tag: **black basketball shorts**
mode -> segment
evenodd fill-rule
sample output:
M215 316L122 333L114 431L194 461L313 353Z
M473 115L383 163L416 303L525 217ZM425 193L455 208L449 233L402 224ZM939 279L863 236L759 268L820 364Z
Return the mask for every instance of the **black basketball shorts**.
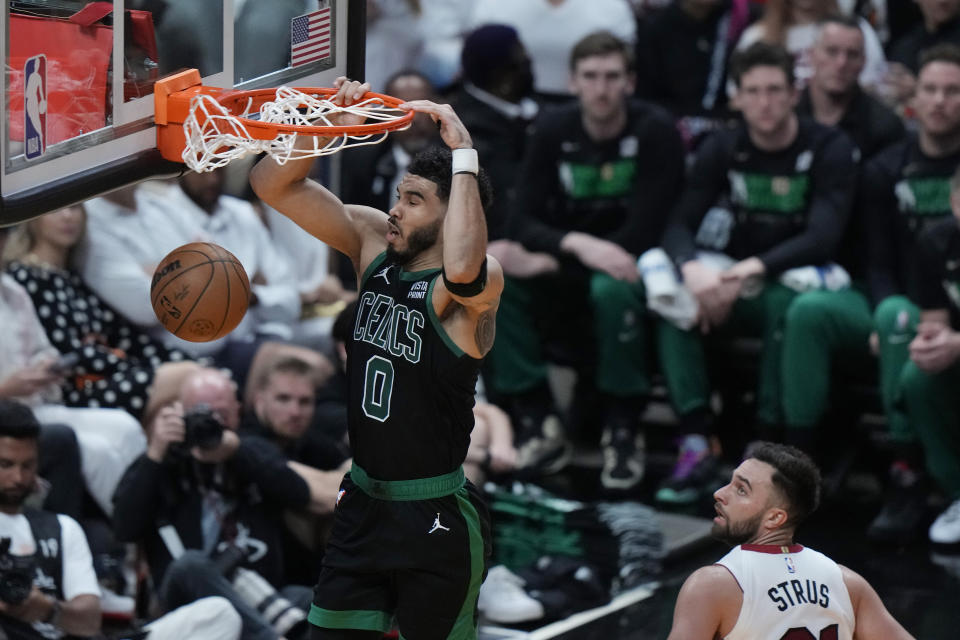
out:
M463 640L476 638L478 594L490 559L490 525L488 511L477 488L465 480L462 469L436 478L389 482L372 479L355 464L341 484L333 525L309 618L311 623L321 628L387 631L398 628L402 637L412 640L448 639Z

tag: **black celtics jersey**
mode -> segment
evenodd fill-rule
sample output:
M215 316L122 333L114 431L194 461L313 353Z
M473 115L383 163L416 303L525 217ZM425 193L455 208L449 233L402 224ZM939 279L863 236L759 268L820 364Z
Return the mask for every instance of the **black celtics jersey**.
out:
M381 254L372 262L363 275L348 353L349 435L355 463L364 469L371 478L382 480L404 480L439 476L456 470L465 459L473 422L474 391L481 361L463 353L447 335L435 313L431 302L434 287L440 276L440 269L409 272L386 260L386 254Z

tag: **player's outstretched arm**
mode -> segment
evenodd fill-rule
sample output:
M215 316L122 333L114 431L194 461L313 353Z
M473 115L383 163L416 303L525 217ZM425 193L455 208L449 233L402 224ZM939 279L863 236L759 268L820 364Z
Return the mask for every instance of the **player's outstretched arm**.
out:
M466 172L453 174L443 229L443 265L444 277L435 290L434 305L443 310L451 299L466 310L467 327L454 327L452 338L467 352L476 357L485 355L492 345L495 332L495 315L503 285L503 271L497 260L486 253L487 239L486 223L476 173ZM472 150L472 140L468 131L450 105L423 101L410 101L401 107L429 114L440 127L440 134L444 142L456 155L458 150Z
M731 631L736 622L742 603L742 591L730 572L720 565L710 565L701 568L692 573L684 583L679 593L675 607L672 628L667 640L713 640L718 637L722 637Z
M847 567L841 565L842 575L848 591L854 611L855 621L854 640L914 640L912 635L903 628L893 617L885 607L879 596L869 583L861 576Z
M453 175L443 231L443 266L447 281L467 284L473 281L479 274L486 255L487 237L486 221L478 187L476 162L471 172L468 168ZM421 100L406 103L400 107L427 114L439 125L441 138L454 154L454 171L457 170L457 154L462 150L468 150L474 154L471 136L450 105Z
M268 156L259 162L251 172L250 181L255 193L266 203L290 218L311 234L350 257L359 271L364 262L364 246L369 240L384 239L387 225L387 214L370 208L344 205L337 196L320 184L308 178L313 162L311 158L291 160L281 165ZM331 99L336 105L349 105L355 103L370 89L368 84L339 77L336 82L337 94ZM351 114L338 114L336 123L346 125L362 123L362 118ZM302 144L312 144L311 140L304 139ZM383 248L377 247L374 254Z

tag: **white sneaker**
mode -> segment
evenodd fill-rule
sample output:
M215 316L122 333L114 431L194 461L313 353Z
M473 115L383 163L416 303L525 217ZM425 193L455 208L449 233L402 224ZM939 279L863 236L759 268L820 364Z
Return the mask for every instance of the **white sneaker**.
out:
M564 436L562 424L557 416L551 414L546 417L541 425L540 434L529 439L518 447L517 464L517 469L538 475L549 475L560 471L570 460L572 448Z
M929 529L929 537L931 542L941 544L954 544L960 542L960 499L957 499L942 513L938 516Z
M489 621L501 624L512 624L540 619L544 616L544 609L541 603L528 595L523 588L524 580L501 564L491 568L479 592L478 607Z

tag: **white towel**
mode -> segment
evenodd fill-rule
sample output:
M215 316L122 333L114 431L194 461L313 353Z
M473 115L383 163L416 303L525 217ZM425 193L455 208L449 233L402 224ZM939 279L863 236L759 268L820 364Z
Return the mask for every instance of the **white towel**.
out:
M781 274L780 282L791 289L800 292L815 290L823 290L836 291L849 288L851 279L847 271L841 266L831 262L821 266L811 266L799 267L788 270Z
M696 323L698 304L692 295L678 280L674 266L668 255L660 248L653 248L641 255L637 263L645 288L648 308L681 329L686 330L691 329Z

